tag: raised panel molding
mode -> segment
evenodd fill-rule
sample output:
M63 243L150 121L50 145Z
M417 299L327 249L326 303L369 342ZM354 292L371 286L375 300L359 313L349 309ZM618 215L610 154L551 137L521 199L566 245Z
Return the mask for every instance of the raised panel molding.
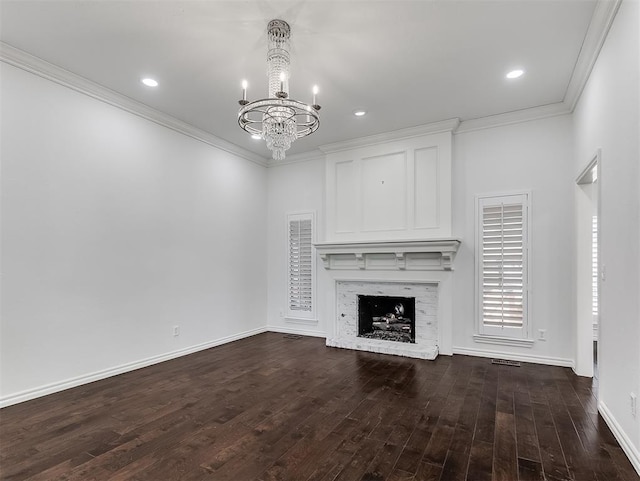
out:
M407 229L407 164L406 151L402 151L361 159L361 173L360 180L361 184L360 197L362 232L372 232Z
M415 192L413 206L413 214L414 225L416 229L431 229L438 228L440 224L439 215L439 206L440 188L438 172L438 150L434 147L414 150L414 188Z
M326 159L326 240L338 242L365 241L390 241L447 238L451 236L451 169L452 131L448 131L409 137L378 143L360 145L351 149L341 149L328 153Z
M351 233L358 228L356 222L357 216L355 200L358 194L356 187L356 176L354 163L352 159L344 161L337 162L334 169L335 173L334 178L335 192L335 196L332 200L332 206L328 207L334 215L336 231L343 234Z

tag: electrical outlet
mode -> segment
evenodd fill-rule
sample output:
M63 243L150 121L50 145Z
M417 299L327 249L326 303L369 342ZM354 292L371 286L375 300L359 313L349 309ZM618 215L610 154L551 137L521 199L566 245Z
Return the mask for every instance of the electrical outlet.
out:
M633 417L636 417L637 411L637 398L636 394L632 392L631 394L630 392L630 403L631 413Z
M173 336L179 336L180 334L180 327L179 325L175 325L174 327L173 325Z
M542 341L546 341L547 339L546 333L546 329L539 329L538 332L538 339Z

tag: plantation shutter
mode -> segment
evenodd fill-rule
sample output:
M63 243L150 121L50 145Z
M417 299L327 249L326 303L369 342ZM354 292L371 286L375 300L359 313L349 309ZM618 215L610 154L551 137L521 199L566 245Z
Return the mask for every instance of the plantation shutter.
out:
M480 295L481 329L485 334L512 337L524 337L526 333L527 269L527 208L526 195L516 195L480 199L480 228L479 250L480 260L479 265L481 290Z
M313 214L297 214L288 216L288 275L289 279L288 288L288 309L290 315L307 317L313 312L313 276L314 266L312 249L313 233Z

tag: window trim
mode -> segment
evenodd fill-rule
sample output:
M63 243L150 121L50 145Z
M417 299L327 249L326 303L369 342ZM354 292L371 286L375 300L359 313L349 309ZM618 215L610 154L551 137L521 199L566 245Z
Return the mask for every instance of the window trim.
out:
M478 342L529 347L533 345L533 332L531 313L531 244L531 191L522 191L476 195L475 200L475 307L476 331L473 337ZM482 215L484 206L493 202L497 203L512 200L516 197L520 197L523 208L524 221L523 226L523 245L524 249L523 256L523 323L521 328L511 328L507 331L502 327L485 326L483 322L483 283L482 246L483 232L482 228L483 222Z
M308 323L313 323L317 322L316 309L316 250L314 245L316 241L316 234L315 211L298 211L296 212L290 212L286 214L286 301L285 320L289 322ZM311 220L311 310L307 311L291 310L290 281L291 281L289 268L290 268L290 223L297 220Z

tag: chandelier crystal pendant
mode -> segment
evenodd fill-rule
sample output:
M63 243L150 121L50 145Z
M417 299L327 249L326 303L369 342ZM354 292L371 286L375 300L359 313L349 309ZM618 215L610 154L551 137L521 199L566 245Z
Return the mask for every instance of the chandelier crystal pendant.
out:
M238 123L241 128L253 136L258 136L265 140L274 160L281 161L285 159L285 153L296 139L309 135L317 130L319 126L319 117L318 112L321 107L316 103L317 87L313 87L313 101L311 105L289 98L290 58L290 27L286 21L276 19L269 22L268 27L267 75L269 80L269 91L268 98L251 102L247 101L247 83L243 80L243 96L239 103L241 107L238 114Z

